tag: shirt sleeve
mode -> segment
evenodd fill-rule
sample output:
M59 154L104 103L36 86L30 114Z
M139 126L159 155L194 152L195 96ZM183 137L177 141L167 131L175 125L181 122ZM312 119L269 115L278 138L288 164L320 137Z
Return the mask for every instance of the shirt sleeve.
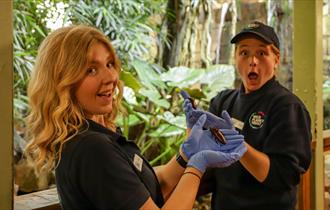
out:
M73 176L76 180L77 187L81 189L88 199L94 204L97 209L139 209L146 201L150 195L144 185L129 164L124 155L119 150L105 135L93 134L85 137L80 144L78 150L73 154L71 167L72 169Z
M270 168L267 176L263 183L273 189L287 189L297 185L300 180L300 175L308 169L311 161L311 135L310 118L306 109L300 104L289 104L275 111L270 118L269 123L269 134L266 139L262 151L264 152L270 157Z
M220 116L220 112L219 107L220 107L222 103L221 104L222 100L222 97L226 91L221 91L223 92L218 93L216 96L211 99L209 106L208 111L216 115Z

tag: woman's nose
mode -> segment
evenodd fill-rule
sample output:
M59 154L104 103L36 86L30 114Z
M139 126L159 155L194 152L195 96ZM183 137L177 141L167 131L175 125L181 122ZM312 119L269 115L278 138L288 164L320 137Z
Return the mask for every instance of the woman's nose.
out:
M250 67L255 67L257 63L257 60L255 56L251 56L250 62L249 66L250 64Z
M104 84L108 84L116 82L118 79L118 74L116 70L114 69L110 69L104 68L106 69L103 69L102 79Z

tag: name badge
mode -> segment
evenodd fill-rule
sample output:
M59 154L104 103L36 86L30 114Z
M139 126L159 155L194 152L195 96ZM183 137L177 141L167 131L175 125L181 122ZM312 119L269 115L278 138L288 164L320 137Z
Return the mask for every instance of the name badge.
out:
M136 168L141 172L142 170L143 160L139 155L135 154L134 156L133 163Z
M243 130L244 124L243 122L234 118L231 118L232 121L234 126L238 129L241 130Z

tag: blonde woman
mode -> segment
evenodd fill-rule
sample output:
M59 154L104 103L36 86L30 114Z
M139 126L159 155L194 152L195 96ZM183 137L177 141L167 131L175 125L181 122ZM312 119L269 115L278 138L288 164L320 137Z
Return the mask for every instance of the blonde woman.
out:
M201 177L207 167L226 167L239 159L246 150L242 135L232 129L221 129L228 143L224 145L217 142L209 131L202 128L207 120L205 115L201 116L194 125L189 136L182 146L177 156L173 158L165 165L157 167L155 171L140 153L136 145L123 137L114 122L117 114L120 110L120 104L122 96L122 86L119 79L120 63L107 37L100 31L92 27L79 25L66 27L55 30L47 36L40 46L35 66L28 89L31 109L28 119L28 132L29 143L26 150L29 157L35 164L38 171L49 171L55 169L57 186L62 209L191 209L193 205ZM231 125L231 121L223 121Z

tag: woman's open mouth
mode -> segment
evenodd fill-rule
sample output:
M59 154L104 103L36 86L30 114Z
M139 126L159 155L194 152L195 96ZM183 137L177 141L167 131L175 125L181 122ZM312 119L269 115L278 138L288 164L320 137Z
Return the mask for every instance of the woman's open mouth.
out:
M108 103L110 101L112 101L112 95L113 91L106 90L108 91L104 91L97 94L98 97L104 101Z
M250 80L257 80L258 78L258 74L254 72L252 72L248 74L249 81Z
M96 95L99 95L97 96L104 97L110 97L111 95L111 93L100 93Z

